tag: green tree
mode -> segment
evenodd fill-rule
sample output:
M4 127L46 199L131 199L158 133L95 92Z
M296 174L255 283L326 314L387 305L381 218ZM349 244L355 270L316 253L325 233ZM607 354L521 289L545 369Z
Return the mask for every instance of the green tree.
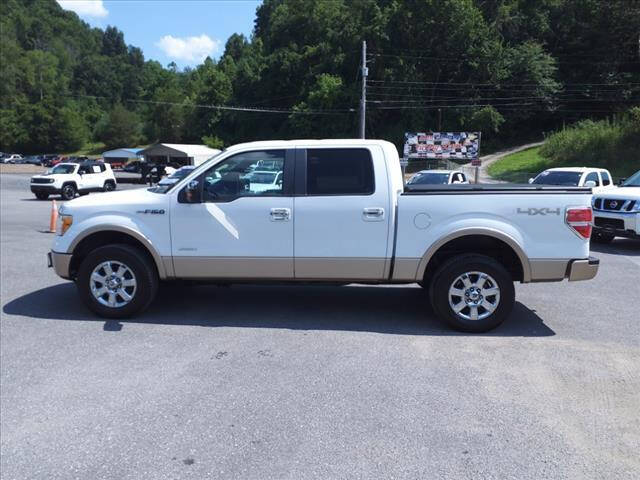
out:
M109 148L114 148L131 147L137 145L141 138L141 123L138 117L135 113L128 110L118 103L96 125L94 135L96 139L102 141Z

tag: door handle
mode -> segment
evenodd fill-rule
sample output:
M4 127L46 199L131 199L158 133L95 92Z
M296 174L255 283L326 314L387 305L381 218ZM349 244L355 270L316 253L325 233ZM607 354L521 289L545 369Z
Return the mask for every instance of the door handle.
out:
M363 217L367 220L376 220L378 221L384 219L384 214L385 212L383 208L377 207L363 208Z
M291 213L290 209L286 208L271 208L270 213L271 221L287 221L290 219Z

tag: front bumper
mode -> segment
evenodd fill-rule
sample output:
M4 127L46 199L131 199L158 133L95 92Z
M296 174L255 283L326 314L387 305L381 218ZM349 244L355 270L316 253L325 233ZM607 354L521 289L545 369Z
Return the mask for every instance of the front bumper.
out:
M569 281L580 281L593 279L597 274L599 267L599 259L594 257L589 257L588 259L580 260L574 260L570 262L567 270Z
M615 212L603 211L594 209L594 231L621 237L634 238L640 238L640 213L630 212Z
M71 279L70 270L70 264L72 256L71 254L61 253L51 251L47 253L48 261L48 267L53 268L56 274L61 277L65 279Z
M41 184L31 184L30 186L31 192L35 194L40 193L56 194L60 193L61 190L53 185Z

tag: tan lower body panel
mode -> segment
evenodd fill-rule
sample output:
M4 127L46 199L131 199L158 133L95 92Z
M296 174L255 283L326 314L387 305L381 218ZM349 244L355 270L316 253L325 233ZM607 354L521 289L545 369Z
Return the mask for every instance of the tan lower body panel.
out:
M350 257L328 258L318 258L302 257L295 259L295 278L302 280L343 280L356 281L360 280L375 281L382 281L384 276L386 258L356 258Z
M531 259L529 260L531 271L531 282L542 281L560 281L567 277L567 267L569 263L570 259Z
M409 281L413 282L416 281L416 276L419 265L421 258L396 258L394 263L393 276L393 281Z
M250 279L280 279L289 280L293 279L293 258L263 257L174 257L173 261L176 278L213 279L231 279L235 278Z
M382 258L299 258L295 259L295 279L294 275L294 260L289 258L235 257L174 257L173 264L176 278L211 279L255 279L310 280L383 281L386 259Z

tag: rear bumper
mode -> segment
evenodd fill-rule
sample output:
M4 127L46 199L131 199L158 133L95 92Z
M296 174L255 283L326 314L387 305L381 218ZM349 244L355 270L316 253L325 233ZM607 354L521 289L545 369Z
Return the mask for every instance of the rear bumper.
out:
M71 254L61 253L51 251L47 253L48 260L48 267L53 268L56 274L61 277L65 279L71 279L70 272L70 264L72 256Z
M531 274L530 282L555 282L567 279L570 281L589 280L595 277L597 273L599 265L599 260L593 256L586 259L540 259L530 260Z
M582 260L573 260L569 265L568 270L568 277L569 281L580 281L593 279L597 274L599 267L599 259L594 257L589 257L588 259Z

